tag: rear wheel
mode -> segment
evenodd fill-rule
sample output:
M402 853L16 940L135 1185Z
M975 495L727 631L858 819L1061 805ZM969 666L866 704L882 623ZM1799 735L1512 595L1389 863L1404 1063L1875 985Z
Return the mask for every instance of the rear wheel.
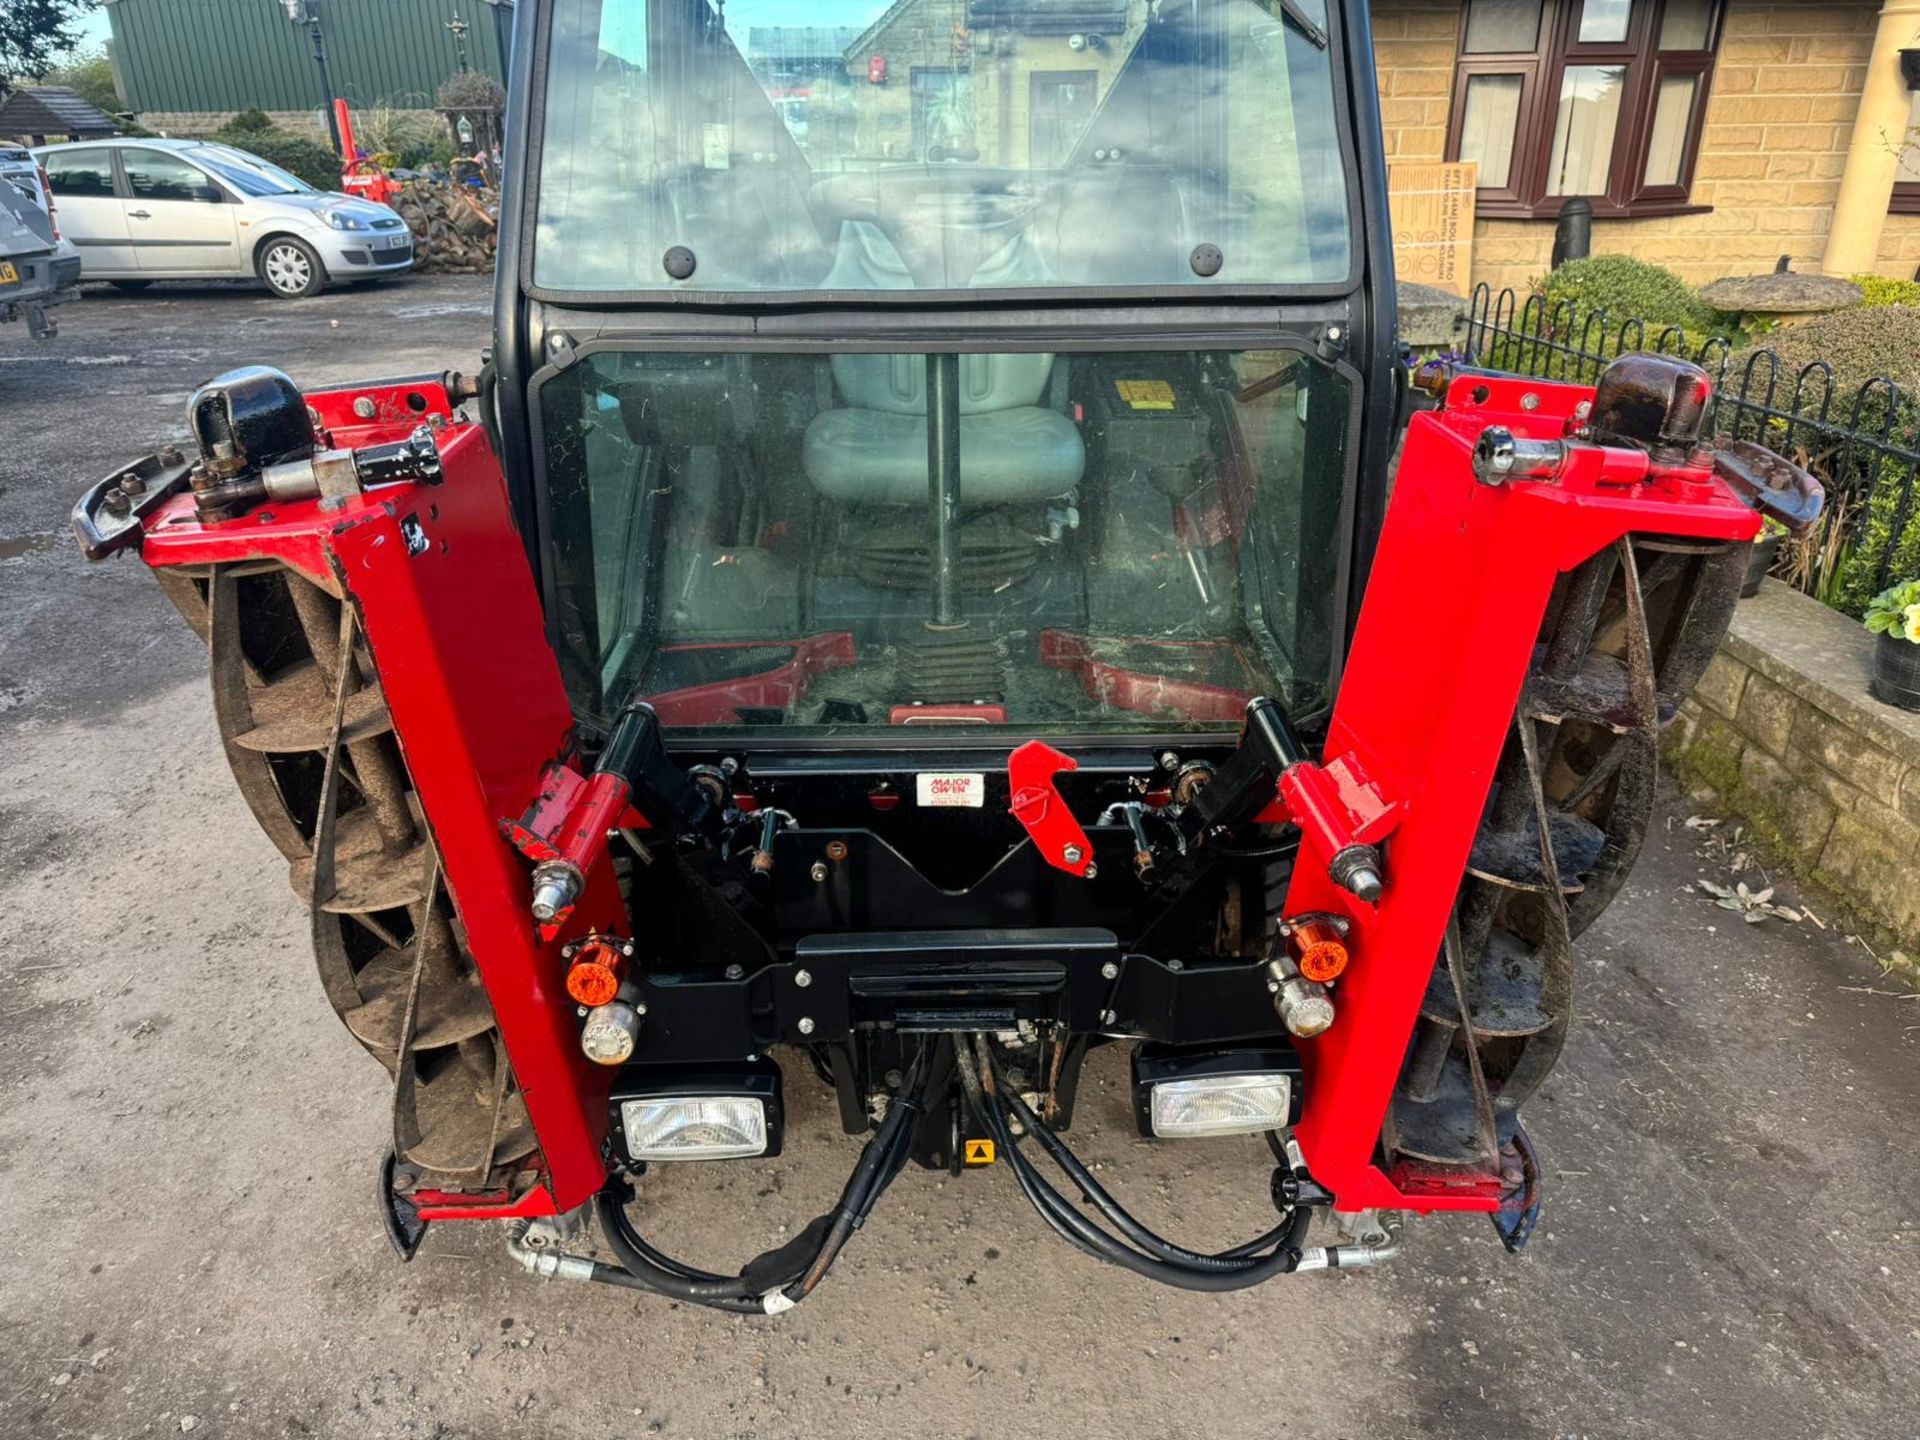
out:
M325 283L325 274L317 253L302 241L290 236L279 236L270 239L262 246L257 259L258 274L269 289L282 298L304 298L317 293Z

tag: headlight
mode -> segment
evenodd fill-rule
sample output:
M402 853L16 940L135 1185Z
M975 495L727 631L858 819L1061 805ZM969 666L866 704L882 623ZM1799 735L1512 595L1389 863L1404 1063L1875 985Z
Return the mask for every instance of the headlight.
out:
M667 1161L722 1160L781 1154L783 1121L781 1073L777 1064L763 1056L721 1067L629 1064L616 1075L609 1098L610 1128L618 1158L630 1164Z
M629 1156L636 1161L656 1161L740 1158L762 1154L767 1148L768 1129L765 1106L758 1096L659 1096L628 1100L621 1104L621 1117Z
M1251 1046L1182 1047L1144 1042L1135 1051L1132 1067L1133 1099L1140 1134L1168 1139L1247 1134L1286 1129L1299 1118L1302 1070L1296 1052L1273 1041Z
M1162 1138L1186 1138L1262 1132L1286 1127L1291 1101L1291 1079L1285 1074L1251 1074L1171 1081L1153 1085L1150 1094L1150 1122L1153 1135Z
M332 228L345 231L364 231L371 228L368 223L357 216L343 210L334 209L321 212L328 225Z

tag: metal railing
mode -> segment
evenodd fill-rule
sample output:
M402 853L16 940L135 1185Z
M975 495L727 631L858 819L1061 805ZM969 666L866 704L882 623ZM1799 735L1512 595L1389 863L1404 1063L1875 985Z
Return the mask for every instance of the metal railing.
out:
M1615 322L1603 308L1581 312L1571 300L1552 303L1537 293L1520 299L1511 288L1495 294L1483 283L1469 302L1466 363L1506 373L1591 384L1615 355L1640 350L1684 356L1703 366L1714 379L1715 394L1705 421L1709 436L1754 440L1812 471L1828 489L1827 513L1810 536L1784 544L1774 573L1838 609L1858 615L1872 596L1890 584L1920 574L1920 514L1916 513L1916 478L1920 476L1920 410L1914 398L1888 377L1876 376L1848 393L1839 391L1833 366L1822 359L1795 368L1769 347L1738 348L1726 337L1712 335L1695 344L1679 325L1653 329L1637 317Z

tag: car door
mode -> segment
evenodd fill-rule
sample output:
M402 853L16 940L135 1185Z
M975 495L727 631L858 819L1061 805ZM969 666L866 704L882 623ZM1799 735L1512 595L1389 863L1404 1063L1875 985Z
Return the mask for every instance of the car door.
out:
M236 209L233 197L207 173L174 153L132 146L120 149L126 191L124 211L138 269L145 275L230 275L245 272L238 262Z
M106 278L135 274L136 265L123 204L116 188L112 149L105 147L51 150L41 155L57 209L62 234L72 241L81 256L83 279Z

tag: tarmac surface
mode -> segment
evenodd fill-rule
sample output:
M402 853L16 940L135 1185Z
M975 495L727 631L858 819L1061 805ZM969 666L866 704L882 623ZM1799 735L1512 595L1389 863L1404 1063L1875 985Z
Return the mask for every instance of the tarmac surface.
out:
M86 566L65 532L71 500L120 462L181 435L188 391L231 364L272 362L307 384L476 365L488 325L485 281L421 278L289 304L244 287L164 285L136 297L91 289L47 346L0 330L0 1213L0 1436L429 1437L1123 1436L1911 1437L1920 1431L1920 1008L1834 927L1743 922L1689 887L1731 873L1716 834L1687 827L1684 800L1656 828L1630 888L1579 946L1580 1019L1560 1070L1528 1112L1547 1175L1547 1208L1531 1249L1510 1259L1481 1218L1413 1219L1400 1260L1374 1272L1301 1276L1225 1297L1175 1292L1093 1264L1048 1233L1003 1172L905 1173L811 1301L777 1320L742 1320L601 1287L532 1280L509 1261L492 1226L438 1226L410 1267L387 1250L371 1195L389 1116L386 1079L327 1009L283 864L252 823L219 755L201 650L133 558ZM647 1180L651 1237L699 1265L728 1269L826 1208L854 1158L824 1092L793 1084L787 1153L774 1162L674 1169ZM1090 1062L1075 1143L1147 1221L1193 1243L1223 1244L1266 1227L1267 1156L1254 1139L1148 1145L1132 1134L1122 1049Z

